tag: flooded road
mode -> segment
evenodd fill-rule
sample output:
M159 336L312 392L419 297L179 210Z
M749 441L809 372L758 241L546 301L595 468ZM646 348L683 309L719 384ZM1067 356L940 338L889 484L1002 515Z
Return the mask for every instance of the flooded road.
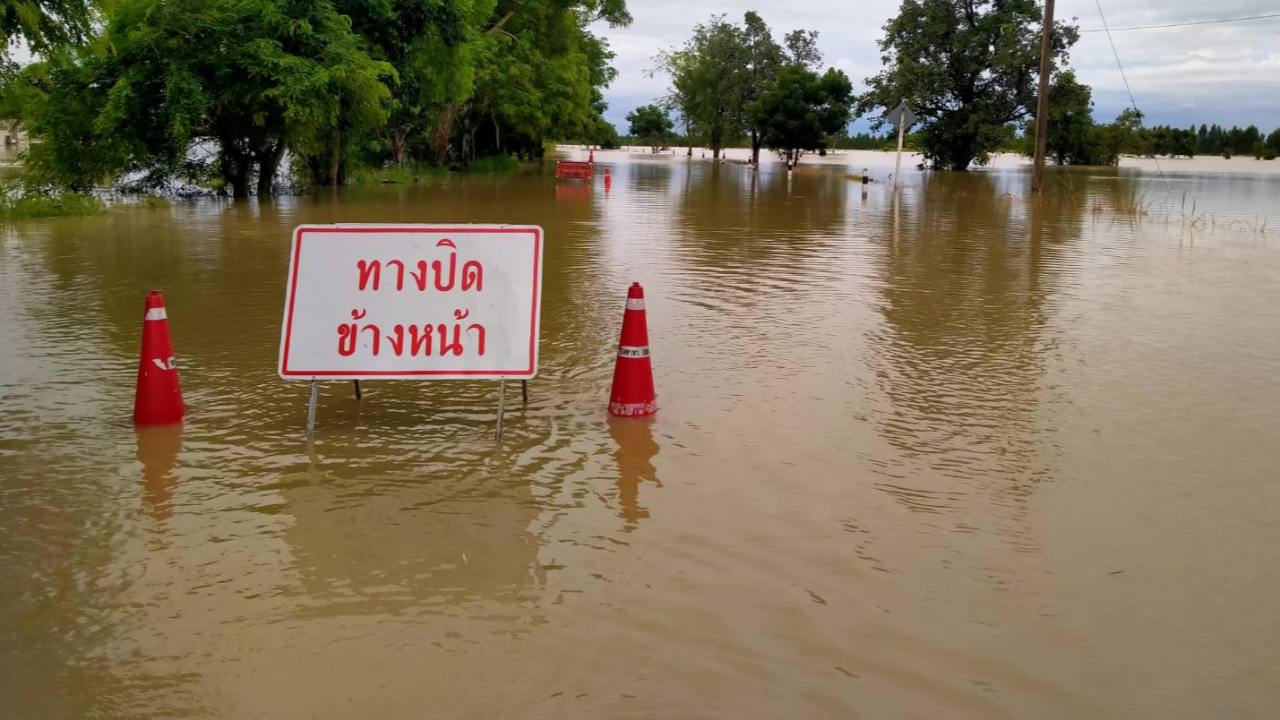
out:
M1050 171L1054 193L1039 205L1025 202L1026 171L1012 166L964 175L910 173L897 203L883 180L893 156L841 157L795 174L614 153L611 192L530 174L349 190L259 204L209 201L10 226L0 242L0 718L557 718L574 717L1267 718L1280 706L1280 237L1280 174L1166 172L1166 183L1132 170ZM471 382L369 382L359 403L346 382L322 385L315 443L304 441L307 386L275 375L290 229L304 222L469 222L539 223L547 232L540 372L526 405L509 405L503 445L493 443L496 385ZM130 424L143 299L149 289L164 290L189 413L183 427L135 430ZM605 411L627 284L644 282L660 414L653 421L608 421ZM877 178L866 201L845 174L867 163ZM1122 212L1137 197L1160 201L1145 217Z

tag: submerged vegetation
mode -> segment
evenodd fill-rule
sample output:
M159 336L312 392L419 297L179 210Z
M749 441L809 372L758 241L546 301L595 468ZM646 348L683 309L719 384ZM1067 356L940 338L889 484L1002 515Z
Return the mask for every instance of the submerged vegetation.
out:
M0 181L0 220L7 221L56 217L78 217L95 215L104 212L106 208L101 200L91 195L68 192L48 192L34 191L11 179Z

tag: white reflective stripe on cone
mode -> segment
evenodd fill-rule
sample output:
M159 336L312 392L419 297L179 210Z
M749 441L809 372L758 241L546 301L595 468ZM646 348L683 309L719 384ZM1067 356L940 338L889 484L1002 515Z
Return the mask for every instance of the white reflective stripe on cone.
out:
M644 298L637 299L628 298L626 302L626 310L645 310Z
M648 346L641 347L629 346L619 346L618 357L627 358L642 358L650 356L650 351Z
M146 311L144 321L163 320L167 319L166 309L161 307L162 308L151 308Z

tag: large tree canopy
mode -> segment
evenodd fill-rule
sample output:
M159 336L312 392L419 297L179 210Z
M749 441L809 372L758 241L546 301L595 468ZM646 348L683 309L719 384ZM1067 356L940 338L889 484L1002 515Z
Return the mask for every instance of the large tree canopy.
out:
M748 108L776 85L781 68L788 64L815 70L822 63L822 56L816 47L817 31L796 30L786 35L783 46L774 40L770 28L756 12L749 11L744 14L742 27L727 22L724 15L713 16L708 22L696 25L692 36L683 47L662 52L655 59L658 71L668 74L673 84L664 101L682 118L692 154L692 136L695 131L705 137L717 159L725 142L746 135L751 141L753 163L758 162L764 128L748 114Z
M866 81L870 89L857 100L859 115L877 115L905 100L922 120L922 141L925 160L935 168L965 170L973 161L983 165L1005 136L1005 125L1023 120L1035 103L1040 51L1042 10L1035 0L903 0L899 15L887 24L880 44L885 70ZM1053 34L1052 49L1056 65L1060 66L1079 34L1075 27L1058 21Z
M115 0L109 3L100 34L85 49L51 49L46 60L24 73L7 72L1 95L22 102L22 115L38 142L30 152L30 177L44 186L84 189L120 178L156 185L180 176L201 179L208 170L237 197L249 194L256 176L258 193L269 193L287 151L296 170L315 184L342 184L349 162L402 165L416 151L437 163L470 162L481 144L486 151L540 154L544 138L600 135L604 105L600 89L615 77L607 44L586 29L598 19L617 25L631 21L623 0Z
M673 125L665 110L657 105L645 105L637 108L626 116L629 123L629 134L638 140L649 145L655 150L665 147L670 137Z
M852 85L843 72L830 68L822 77L800 64L785 65L779 72L776 83L748 109L751 122L763 130L762 142L779 153L792 169L804 151L818 150L825 147L827 138L836 134L842 134L849 120Z
M256 167L260 192L268 192L287 142L303 151L355 123L380 123L395 73L391 65L371 59L348 21L329 1L303 2L292 0L119 0L100 39L84 51L59 53L50 58L47 93L31 114L31 131L45 140L31 150L32 170L54 184L83 189L116 176L141 174L154 182L191 170L192 150L203 142L217 148L213 167L236 196L246 196Z

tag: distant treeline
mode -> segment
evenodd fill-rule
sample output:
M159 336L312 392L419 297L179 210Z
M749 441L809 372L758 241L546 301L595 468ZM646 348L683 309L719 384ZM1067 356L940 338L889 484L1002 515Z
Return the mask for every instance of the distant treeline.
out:
M1243 129L1237 126L1226 129L1216 124L1210 125L1201 124L1198 129L1193 126L1187 129L1181 129L1168 126L1155 126L1146 129L1140 134L1130 152L1147 156L1156 155L1184 156L1205 155L1252 155L1256 158L1272 160L1280 153L1280 127L1266 136L1253 124Z
M828 146L833 149L846 150L896 150L896 135L888 134L882 136L868 133L858 133L845 136L837 136L828 139ZM698 147L711 147L706 136L693 135L691 143L685 135L673 133L666 138L667 147L685 147L690 145ZM630 135L623 135L599 145L606 149L625 146L649 146L649 139ZM750 140L746 135L728 138L725 147L750 148ZM908 133L906 145L911 147L911 135Z

